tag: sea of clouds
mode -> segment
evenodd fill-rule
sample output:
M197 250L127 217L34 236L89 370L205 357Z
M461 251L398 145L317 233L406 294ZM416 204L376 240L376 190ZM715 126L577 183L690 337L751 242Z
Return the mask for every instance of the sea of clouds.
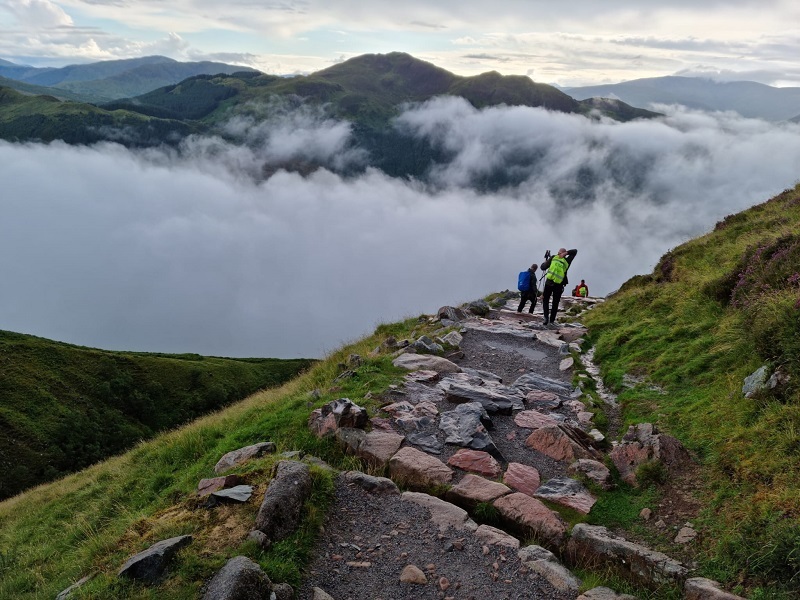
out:
M460 99L447 98L408 108L395 125L406 134L424 138L448 157L421 179L394 179L369 166L371 156L355 144L350 126L305 107L251 114L228 123L223 137L190 138L178 149L132 151L114 143L74 148L63 144L0 144L0 275L0 328L103 349L193 353L222 356L320 357L377 326L514 287L517 273L561 246L580 250L569 273L572 280L586 279L592 294L607 295L633 275L650 272L661 255L687 239L710 230L719 219L765 200L796 183L800 174L800 126L769 123L726 113L708 114L677 107L661 107L663 119L622 123L520 107L477 110ZM330 166L304 176L278 168L291 160ZM498 173L511 183L497 189L481 184ZM348 169L359 174L345 177L333 173Z

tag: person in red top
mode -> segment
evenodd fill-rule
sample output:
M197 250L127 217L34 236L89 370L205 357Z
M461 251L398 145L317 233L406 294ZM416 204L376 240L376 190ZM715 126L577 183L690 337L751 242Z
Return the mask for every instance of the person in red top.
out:
M588 286L586 285L584 280L581 280L580 284L576 287L576 289L578 293L577 295L581 297L588 297L589 293L588 292Z

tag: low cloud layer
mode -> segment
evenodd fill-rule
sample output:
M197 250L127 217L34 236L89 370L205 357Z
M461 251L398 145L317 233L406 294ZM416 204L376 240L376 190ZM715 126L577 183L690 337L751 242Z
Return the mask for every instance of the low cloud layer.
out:
M426 183L393 179L376 170L345 179L322 169L307 177L279 171L266 181L254 176L272 161L287 159L278 149L291 149L288 158L364 160L343 125L298 112L291 127L255 121L237 131L255 138L249 146L214 140L192 140L182 153L132 152L112 143L91 148L0 143L0 175L4 183L0 211L1 328L100 348L239 356L320 356L384 323L515 287L516 273L561 245L580 249L570 276L586 279L592 293L607 294L634 274L649 272L662 254L687 238L707 230L722 217L762 201L796 182L800 167L800 129L720 114L711 115L664 107L669 116L657 121L620 124L532 109L502 108L477 111L459 100L435 101L407 112L397 125L447 150L451 160L435 169ZM483 177L510 169L514 185L497 192L476 192ZM304 141L292 147L292 130Z

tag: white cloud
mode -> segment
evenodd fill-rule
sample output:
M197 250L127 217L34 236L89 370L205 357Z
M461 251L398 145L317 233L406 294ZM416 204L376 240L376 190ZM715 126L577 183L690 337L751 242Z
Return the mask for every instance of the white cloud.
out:
M68 26L73 24L71 17L57 4L48 0L7 0L0 3L0 9L4 9L13 15L22 27L32 27L44 29L62 26Z
M404 125L450 149L452 160L435 173L435 186L393 179L373 170L347 180L322 170L306 178L280 171L264 182L258 166L281 158L284 145L295 159L330 159L348 146L348 131L315 115L284 116L300 130L294 139L291 128L254 121L244 137L250 146L194 138L181 153L132 152L111 143L91 148L0 143L0 178L5 182L0 210L0 268L5 282L0 301L1 328L102 348L244 356L319 356L372 330L374 326L514 287L516 273L551 248L578 247L572 277L585 279L594 293L610 292L633 274L649 272L662 253L730 213L762 201L795 182L800 162L800 129L722 114L712 115L674 109L661 121L619 124L531 109L500 108L478 111L454 99L434 101L405 115ZM509 173L518 184L498 192L477 192L470 186L488 173ZM575 183L588 172L593 183L581 192ZM329 138L316 148L311 140Z

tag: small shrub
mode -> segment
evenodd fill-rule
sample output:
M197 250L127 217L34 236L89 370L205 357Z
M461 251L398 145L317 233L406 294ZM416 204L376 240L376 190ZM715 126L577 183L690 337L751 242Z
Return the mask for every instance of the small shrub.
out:
M643 463L636 469L636 479L642 486L646 487L652 485L656 485L666 483L668 476L668 471L662 462L655 460Z

